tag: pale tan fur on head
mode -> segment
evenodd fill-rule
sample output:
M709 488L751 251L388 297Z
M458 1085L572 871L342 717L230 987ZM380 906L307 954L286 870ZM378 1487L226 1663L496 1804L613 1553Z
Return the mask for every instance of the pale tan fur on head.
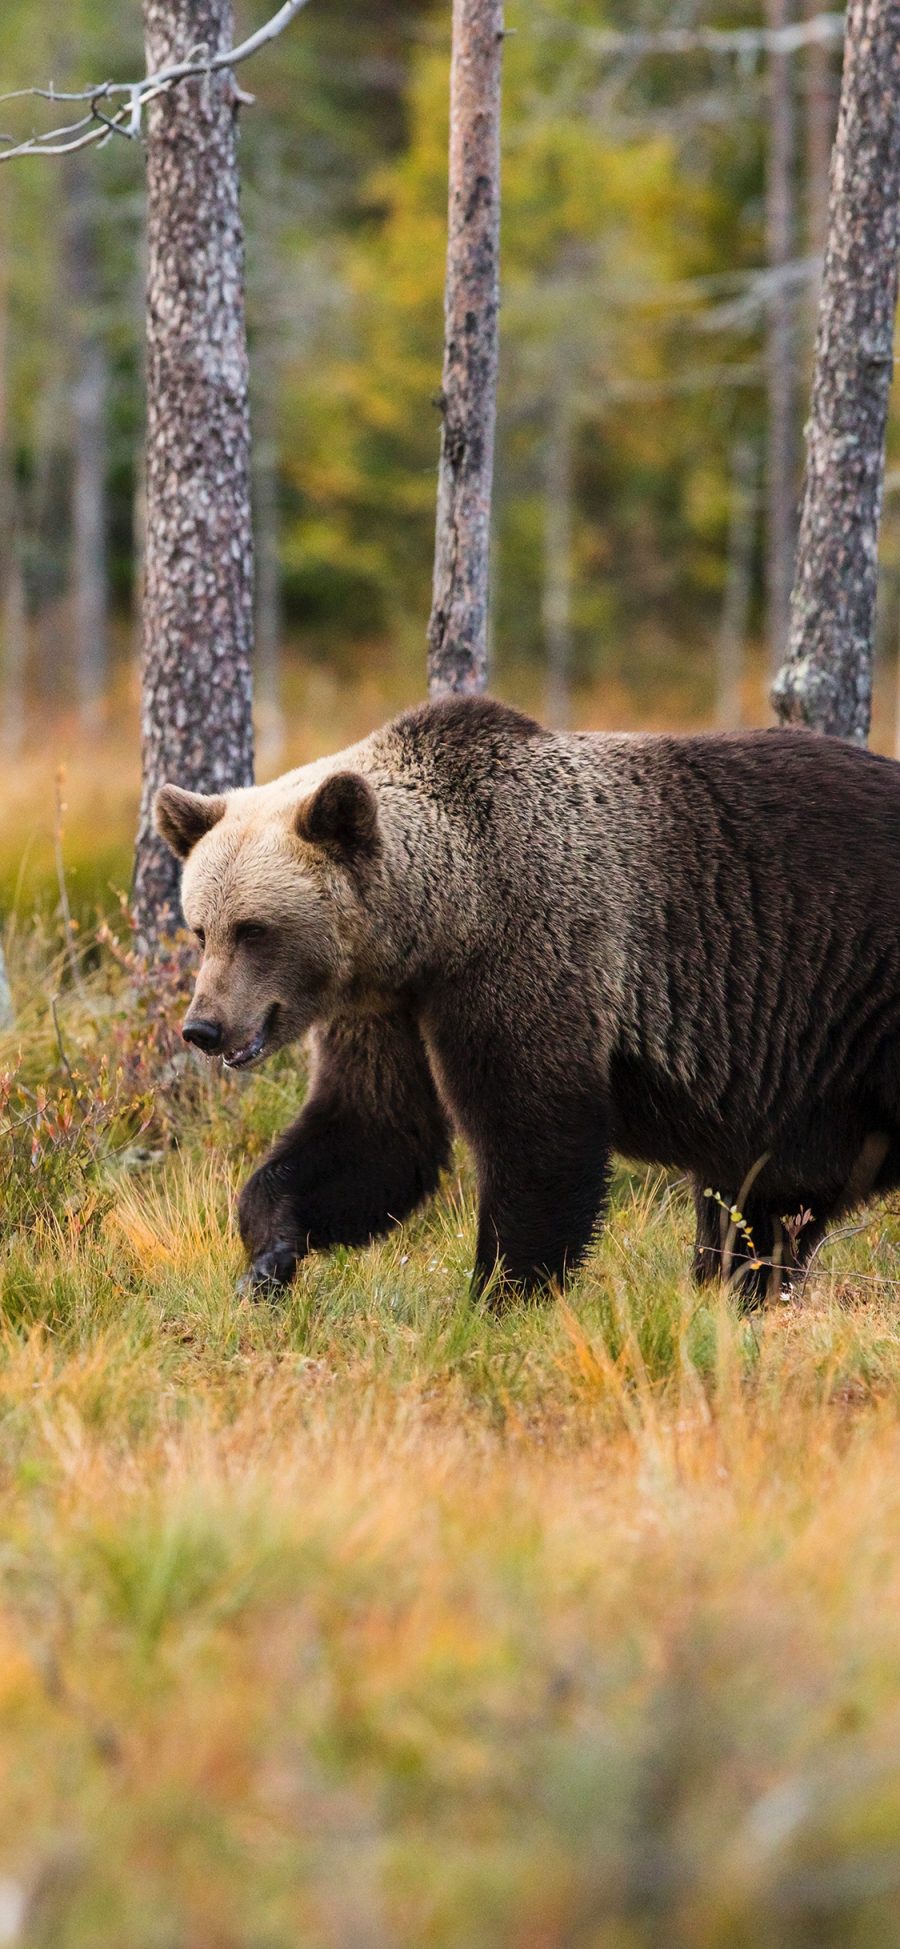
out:
M181 902L187 924L196 933L204 953L185 1027L188 1036L198 1022L221 1030L220 1052L243 1063L295 1039L333 1007L356 961L359 903L350 868L378 853L378 806L371 787L356 773L331 761L262 787L237 791L218 801L164 786L156 802L157 828L184 860Z

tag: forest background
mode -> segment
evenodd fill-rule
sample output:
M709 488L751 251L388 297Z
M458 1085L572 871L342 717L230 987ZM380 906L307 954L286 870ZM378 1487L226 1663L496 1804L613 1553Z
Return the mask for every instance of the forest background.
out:
M555 720L603 727L765 722L782 621L771 609L772 554L792 552L840 53L839 34L811 41L780 64L766 48L759 11L735 5L716 9L715 26L745 39L715 48L692 44L697 7L573 0L512 1L504 60L501 369L492 575L491 688ZM423 693L437 467L446 203L448 8L437 0L314 0L294 29L255 61L240 126L253 403L259 775L340 744ZM0 503L4 829L0 839L0 907L54 897L61 821L73 902L86 911L127 882L137 788L136 694L142 523L143 158L139 145L115 139L102 151L0 172ZM52 79L58 88L142 71L139 8L80 0L61 13L49 0L9 0L2 33L4 90ZM873 744L897 748L900 539L895 410L889 437ZM33 101L5 104L3 133L26 133L37 117ZM773 436L795 490L773 504ZM238 9L239 34L267 17L257 0ZM781 206L771 172L774 145L782 152ZM653 35L675 29L684 45L653 48ZM772 0L769 27L791 18ZM790 400L773 433L773 400Z
M692 1206L683 1180L618 1165L604 1234L565 1296L496 1313L469 1294L475 1220L472 1166L461 1148L430 1207L368 1250L310 1255L277 1305L238 1291L237 1187L296 1111L303 1083L293 1051L246 1077L214 1072L183 1051L184 961L142 962L114 895L128 888L138 791L137 667L143 526L144 155L113 136L101 152L0 168L0 911L16 1015L0 1047L0 1943L24 1949L652 1949L896 1949L900 1861L900 1209L879 1203L832 1234L789 1299L742 1318L730 1294L689 1283ZM678 0L508 0L503 133L503 295L491 650L493 689L557 719L601 726L762 722L785 623L771 599L793 550L841 21L814 13L785 53L786 0L758 12ZM259 775L346 740L423 693L437 477L446 215L450 0L310 0L287 33L237 73L257 101L240 109L253 389ZM137 0L6 0L0 27L0 90L144 74ZM883 523L873 743L897 749L900 523L895 407ZM65 113L29 98L0 106L0 134L23 135ZM239 5L238 35L260 24L273 0Z

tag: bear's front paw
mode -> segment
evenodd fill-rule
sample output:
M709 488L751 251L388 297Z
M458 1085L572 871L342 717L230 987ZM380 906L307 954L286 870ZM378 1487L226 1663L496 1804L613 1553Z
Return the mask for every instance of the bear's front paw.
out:
M253 1259L248 1270L239 1283L238 1292L256 1298L275 1297L289 1286L295 1274L298 1262L298 1252L287 1240L279 1240Z

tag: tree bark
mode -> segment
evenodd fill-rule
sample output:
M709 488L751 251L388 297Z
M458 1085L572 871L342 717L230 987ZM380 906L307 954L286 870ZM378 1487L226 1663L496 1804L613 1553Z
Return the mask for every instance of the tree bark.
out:
M768 148L766 190L767 262L775 280L768 307L766 343L767 395L767 535L766 551L768 628L771 668L776 671L785 651L788 634L795 534L794 441L794 376L792 300L787 278L794 240L792 177L794 142L793 96L790 56L774 49L768 59ZM771 31L783 29L789 22L789 0L766 0L766 22Z
M731 494L726 581L717 651L716 674L716 725L723 730L739 729L742 721L742 682L752 584L754 529L754 505L757 469L757 457L752 443L747 438L737 438L734 444L731 461Z
M243 237L238 202L235 90L231 76L226 72L186 83L151 105L148 124L147 490L142 713L143 784L132 900L139 937L152 945L178 915L178 865L152 831L152 802L165 777L191 788L215 792L251 782L253 769L251 690L252 590L248 378L244 301ZM232 0L142 0L148 69L177 60L201 43L214 53L232 42Z
M71 306L69 325L74 458L72 510L75 686L80 723L87 731L97 727L107 683L106 415L108 390L107 360L99 319L100 297L96 235L91 206L92 187L82 155L67 158L66 177L68 196L66 235L67 282Z
M439 472L432 610L428 630L428 685L431 696L482 691L487 680L487 629L491 504L498 359L500 184L500 90L503 32L503 0L454 0L450 119L448 252L445 297L445 335L441 403L443 418Z
M144 422L135 443L134 466L131 503L132 577L131 588L130 643L133 647L136 663L141 664L143 649L143 622L145 589L147 469L146 460L146 426ZM146 213L140 227L133 280L129 292L129 312L133 308L133 331L140 361L137 384L146 397L146 322L148 274Z
M788 653L772 693L781 719L866 742L871 714L872 654L887 412L892 370L900 227L900 0L850 0L838 126L832 161L828 226L810 420L807 432L807 463Z

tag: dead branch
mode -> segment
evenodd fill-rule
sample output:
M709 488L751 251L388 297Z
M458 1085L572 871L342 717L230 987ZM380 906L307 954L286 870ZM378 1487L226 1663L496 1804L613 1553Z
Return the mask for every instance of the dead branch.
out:
M28 98L55 103L86 103L86 112L77 119L17 142L0 134L0 142L11 145L0 149L0 164L28 156L59 156L91 146L104 147L114 134L133 141L141 136L143 111L150 102L170 92L183 81L237 67L278 36L289 26L309 0L287 0L267 22L237 46L211 55L202 45L193 49L187 59L132 82L103 81L72 92L34 86L0 96L0 104Z
M844 14L835 12L822 12L806 20L774 29L749 27L732 29L681 27L676 26L649 31L582 28L573 23L572 30L588 50L601 56L624 54L639 56L707 52L714 55L734 55L745 60L762 54L791 55L812 45L840 44L844 35ZM568 31L564 23L548 22L537 29L548 34Z

